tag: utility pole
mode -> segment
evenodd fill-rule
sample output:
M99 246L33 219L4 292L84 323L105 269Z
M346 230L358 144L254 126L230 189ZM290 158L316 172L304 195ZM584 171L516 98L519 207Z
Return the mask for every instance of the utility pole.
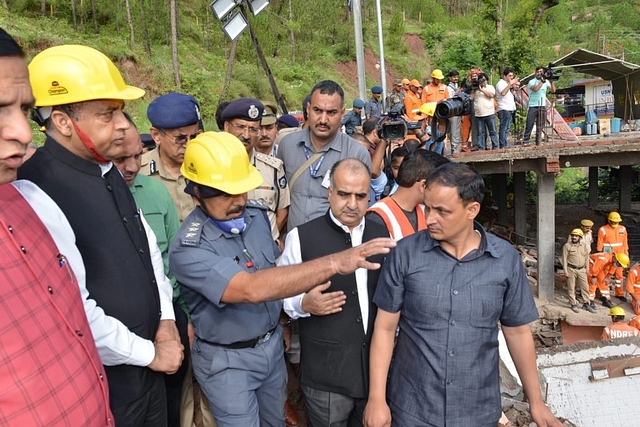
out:
M244 16L246 17L247 24L250 34L250 36L256 50L257 55L263 69L268 79L271 89L278 104L283 114L288 114L288 111L283 99L277 87L275 80L260 46L258 39L252 27L245 1L240 4L240 8Z
M362 27L361 4L360 0L352 0L352 6L354 17L355 45L356 50L357 72L358 78L359 98L366 102L366 78L364 60L364 53L363 42Z

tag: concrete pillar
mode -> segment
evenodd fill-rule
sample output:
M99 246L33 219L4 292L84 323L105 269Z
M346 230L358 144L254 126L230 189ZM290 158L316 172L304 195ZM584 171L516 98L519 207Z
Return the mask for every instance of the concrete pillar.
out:
M506 185L507 175L502 173L498 174L492 174L491 177L493 198L495 203L498 208L498 216L497 221L501 224L507 224L508 220L507 209L507 194Z
M554 299L555 286L554 279L555 231L555 220L554 216L555 208L555 174L551 173L537 172L538 193L537 194L538 203L537 210L537 231L538 271L538 296L541 300L550 301Z
M628 165L620 166L620 172L619 177L620 181L619 194L619 212L627 212L631 210L631 180L632 166Z
M598 167L596 166L589 167L588 186L588 207L594 209L597 207L598 197Z
M526 227L526 195L525 176L526 172L513 172L514 188L514 221L516 237L514 241L517 244L524 244L527 230Z

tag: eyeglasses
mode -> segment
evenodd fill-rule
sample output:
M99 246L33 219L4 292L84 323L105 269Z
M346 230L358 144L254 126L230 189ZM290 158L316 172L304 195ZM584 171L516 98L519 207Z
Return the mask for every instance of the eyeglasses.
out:
M200 134L203 132L201 130L199 130L195 133L190 135L182 135L173 136L167 133L165 130L159 129L160 132L164 135L168 137L177 145L185 145L191 140L195 138Z
M249 127L245 125L241 125L232 123L229 124L239 133L244 134L247 130L250 135L256 136L260 135L261 131L262 130L258 127Z

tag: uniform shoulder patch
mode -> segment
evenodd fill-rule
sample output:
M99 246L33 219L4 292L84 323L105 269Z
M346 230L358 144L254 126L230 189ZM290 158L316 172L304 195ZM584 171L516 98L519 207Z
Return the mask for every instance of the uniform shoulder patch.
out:
M284 175L278 179L278 184L280 188L281 189L285 189L287 185L287 179Z
M272 167L276 169L281 168L279 167L283 164L282 160L275 157L256 152L255 154L255 158Z
M200 243L200 239L204 224L204 222L199 222L195 221L190 223L184 228L179 236L180 240L180 246L198 247Z
M262 210L268 211L268 206L261 202L261 201L253 199L249 199L248 201L247 199L247 208L254 208Z

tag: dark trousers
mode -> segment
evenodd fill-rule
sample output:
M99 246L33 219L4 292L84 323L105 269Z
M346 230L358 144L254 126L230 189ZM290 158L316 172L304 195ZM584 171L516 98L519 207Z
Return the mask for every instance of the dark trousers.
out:
M169 375L164 375L165 381L167 401L168 427L180 427L180 407L182 390L185 376L188 374L190 353L187 331L188 318L186 314L178 304L174 301L173 306L176 319L176 324L180 337L182 343L185 349L184 354L184 359L180 368L175 374Z
M546 107L529 107L527 112L526 123L523 140L525 142L529 141L534 124L536 125L536 133L535 140L536 144L540 144L540 137L543 129L546 122Z
M149 390L138 399L125 405L111 408L114 417L116 427L167 427L167 404L164 378L164 374L155 372L150 377L150 385Z

